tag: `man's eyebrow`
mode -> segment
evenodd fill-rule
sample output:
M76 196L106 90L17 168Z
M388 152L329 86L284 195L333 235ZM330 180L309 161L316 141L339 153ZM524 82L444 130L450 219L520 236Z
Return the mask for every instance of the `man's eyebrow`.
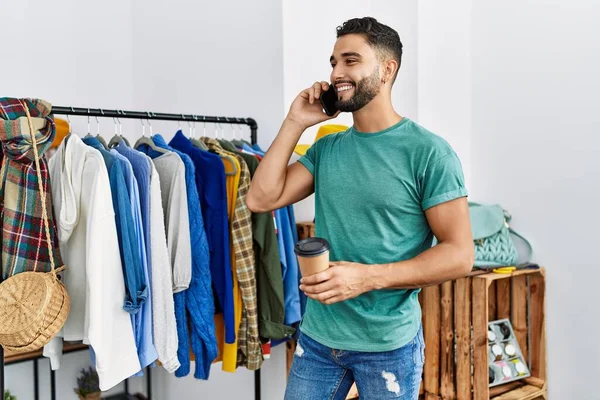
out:
M362 58L362 57L359 53L355 52L346 52L341 54L342 58L353 57ZM330 62L334 61L335 59L336 58L332 55L330 58Z

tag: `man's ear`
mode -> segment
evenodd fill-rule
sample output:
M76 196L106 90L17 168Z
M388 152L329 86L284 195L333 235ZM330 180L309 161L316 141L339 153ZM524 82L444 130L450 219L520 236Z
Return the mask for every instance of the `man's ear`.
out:
M399 66L397 61L393 59L387 59L384 65L385 66L382 78L382 79L385 85L386 82L392 82L397 71Z

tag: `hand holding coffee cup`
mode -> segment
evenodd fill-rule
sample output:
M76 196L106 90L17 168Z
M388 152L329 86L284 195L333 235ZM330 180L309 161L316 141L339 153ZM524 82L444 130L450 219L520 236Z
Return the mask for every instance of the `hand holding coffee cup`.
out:
M329 254L330 246L326 239L316 237L312 237L298 242L296 245L294 250L296 254L302 276L305 277L321 272L329 268Z

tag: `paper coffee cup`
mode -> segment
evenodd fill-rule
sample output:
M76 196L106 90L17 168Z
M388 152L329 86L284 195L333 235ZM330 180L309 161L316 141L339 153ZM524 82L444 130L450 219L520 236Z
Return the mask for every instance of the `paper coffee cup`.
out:
M330 246L326 239L315 237L310 237L312 238L305 239L297 243L294 250L297 256L298 261L301 273L303 277L309 276L325 270L329 268L329 254Z

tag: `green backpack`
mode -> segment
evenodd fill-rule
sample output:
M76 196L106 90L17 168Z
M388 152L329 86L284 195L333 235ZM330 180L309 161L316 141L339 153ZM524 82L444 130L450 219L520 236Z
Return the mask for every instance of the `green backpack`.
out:
M517 250L510 234L517 236L525 242L528 252L525 262L529 262L532 252L532 247L528 240L510 228L509 223L511 219L511 215L499 205L484 205L472 202L469 202L469 211L475 250L475 267L506 266L513 266L517 264L518 258Z

